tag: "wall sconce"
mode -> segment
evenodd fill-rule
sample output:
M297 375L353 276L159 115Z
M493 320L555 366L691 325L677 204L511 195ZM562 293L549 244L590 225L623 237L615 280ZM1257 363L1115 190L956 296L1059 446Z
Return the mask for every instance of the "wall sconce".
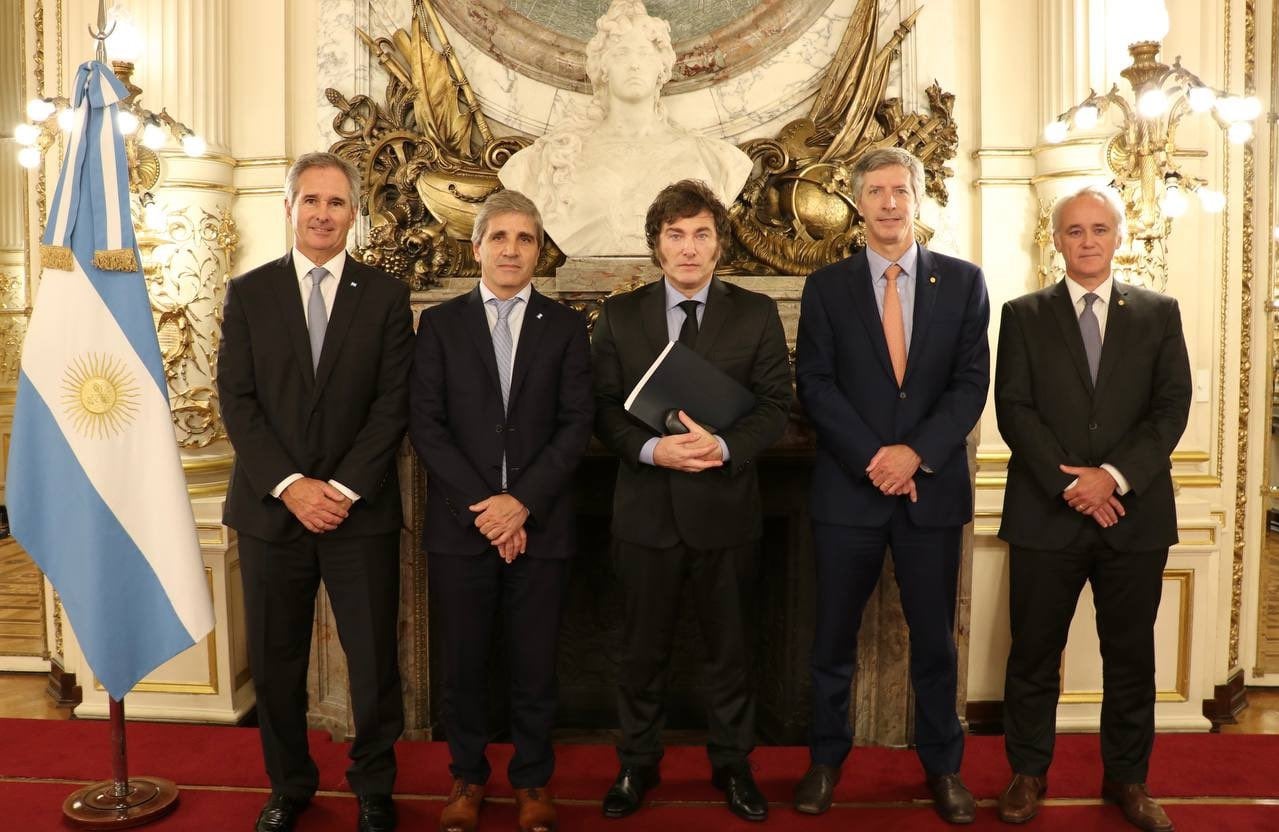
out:
M1050 145L1064 140L1072 128L1086 130L1095 127L1103 114L1113 107L1123 116L1119 131L1106 145L1106 161L1115 178L1111 185L1119 191L1127 209L1129 244L1144 251L1133 251L1129 266L1138 266L1136 260L1147 260L1140 268L1162 269L1163 240L1171 231L1171 220L1185 213L1190 203L1189 193L1196 195L1204 212L1217 213L1226 208L1226 196L1203 179L1183 172L1176 163L1176 130L1187 113L1209 113L1234 144L1244 144L1253 138L1253 123L1262 113L1262 104L1256 97L1238 97L1210 87L1176 58L1171 66L1158 60L1162 40L1169 30L1169 17L1162 0L1129 0L1120 7L1126 18L1123 27L1132 39L1127 47L1133 63L1119 73L1131 84L1131 97L1122 95L1116 83L1105 95L1090 91L1089 97L1060 115L1044 129L1043 138Z

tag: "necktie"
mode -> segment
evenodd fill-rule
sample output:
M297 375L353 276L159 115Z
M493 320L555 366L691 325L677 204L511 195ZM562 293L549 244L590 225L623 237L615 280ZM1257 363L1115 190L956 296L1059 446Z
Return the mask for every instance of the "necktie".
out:
M497 319L492 332L492 338L504 411L508 408L511 380L513 349L513 340L509 325L509 316L515 305L521 298L516 297L504 300L493 297L487 301L496 311ZM505 450L503 450L502 467L502 488L506 489L508 483Z
M884 273L886 281L883 304L883 317L882 322L890 359L896 380L899 386L903 383L907 356L903 315L896 282L903 270L898 264L894 263L888 266Z
M1079 317L1079 324L1088 364L1091 380L1095 384L1097 379L1102 343L1099 322L1093 309L1093 305L1100 297L1094 293L1090 292L1083 295L1084 308Z
M694 347L698 333L697 310L700 302L695 300L685 300L678 304L685 314L685 319L681 327L678 340L682 344L691 348Z
M492 298L487 301L496 311L497 319L492 332L494 350L504 408L508 405L511 380L513 349L513 342L509 324L509 316L515 305L521 298L516 297L504 300Z
M321 289L321 285L330 273L322 267L316 267L308 273L312 281L312 286L307 309L307 321L312 355L313 371L317 369L324 341L328 315Z

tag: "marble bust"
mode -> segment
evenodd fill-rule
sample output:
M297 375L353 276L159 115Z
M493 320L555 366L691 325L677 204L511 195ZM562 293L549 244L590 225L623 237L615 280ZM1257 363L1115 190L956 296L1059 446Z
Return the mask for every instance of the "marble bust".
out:
M661 188L683 178L703 179L726 205L736 199L752 169L752 160L730 142L693 133L671 122L661 101L660 90L669 79L675 60L668 21L649 16L641 0L613 0L587 46L587 73L594 91L589 105L569 115L530 146L514 154L498 172L501 183L530 197L542 213L545 229L564 253L571 256L647 255L643 225L648 206Z

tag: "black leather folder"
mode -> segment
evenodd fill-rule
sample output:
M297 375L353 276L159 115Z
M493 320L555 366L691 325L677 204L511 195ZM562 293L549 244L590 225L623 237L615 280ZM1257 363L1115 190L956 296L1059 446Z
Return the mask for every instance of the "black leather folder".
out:
M755 397L749 390L692 350L676 341L671 341L638 382L625 402L625 409L660 434L687 433L677 415L679 410L713 432L727 428L755 406Z

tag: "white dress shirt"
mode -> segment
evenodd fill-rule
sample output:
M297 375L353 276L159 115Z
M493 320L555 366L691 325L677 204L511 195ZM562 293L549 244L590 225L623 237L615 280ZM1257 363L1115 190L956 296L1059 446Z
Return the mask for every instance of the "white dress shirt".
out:
M1108 276L1105 281L1091 291L1098 297L1092 304L1092 310L1097 320L1103 344L1105 336L1111 297L1113 290L1113 276ZM1083 313L1085 306L1084 296L1090 291L1068 276L1065 282L1077 318ZM1122 496L1130 490L1129 483L1119 470L1109 463L1102 463L1099 467L1107 471L1117 481L1116 493ZM1077 479L1069 484L1065 490L1069 490L1077 484Z

